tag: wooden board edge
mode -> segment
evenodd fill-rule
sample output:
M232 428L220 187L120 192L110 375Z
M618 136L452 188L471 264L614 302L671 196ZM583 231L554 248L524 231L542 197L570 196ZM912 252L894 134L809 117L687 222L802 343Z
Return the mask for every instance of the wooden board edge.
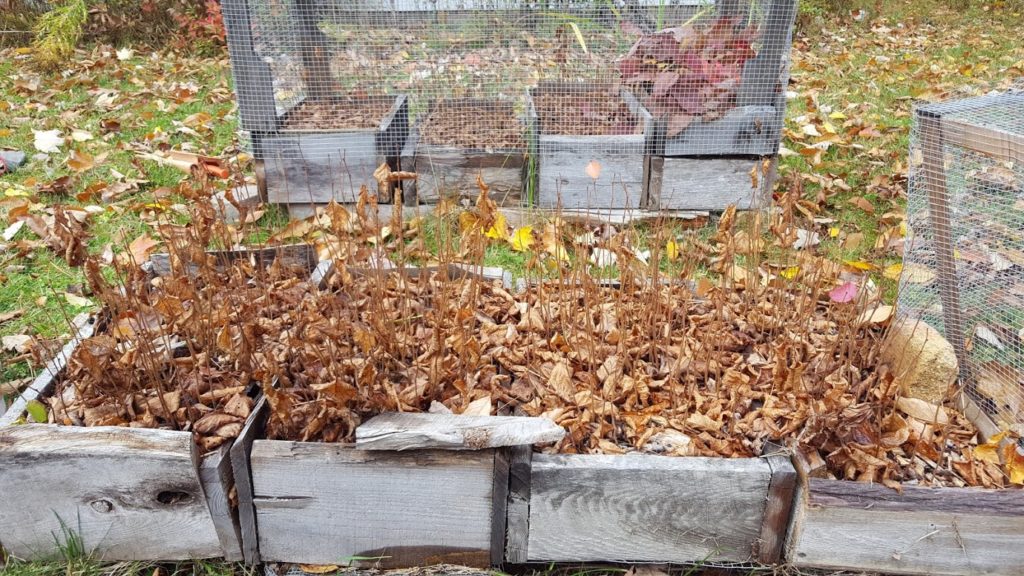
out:
M505 561L514 564L526 563L528 558L529 520L531 464L533 450L531 446L519 446L511 448L509 456L508 497L506 513L507 518L506 522Z
M0 417L0 427L12 425L21 418L29 402L34 401L51 392L58 378L65 369L72 354L80 342L92 336L96 327L97 317L83 314L75 318L72 323L75 334L50 361L32 383L8 408L5 414Z
M230 495L234 482L230 452L233 442L228 442L213 452L202 456L199 471L199 477L209 512L213 521L224 559L228 561L237 561L242 559L241 548L241 536L236 511L232 510Z
M254 566L260 562L257 516L255 509L250 454L254 440L263 434L269 412L269 406L265 397L260 396L247 423L231 448L230 457L234 473L236 492L238 500L238 521L241 543L241 553L243 561L250 566Z
M509 478L511 459L510 448L493 450L494 464L492 481L491 536L490 563L494 566L502 564L505 554L505 548L507 521L507 510L509 491Z
M787 532L793 512L797 482L797 472L788 456L781 454L774 454L764 457L771 471L766 504L763 516L760 540L756 556L760 563L773 564L781 562L787 538Z

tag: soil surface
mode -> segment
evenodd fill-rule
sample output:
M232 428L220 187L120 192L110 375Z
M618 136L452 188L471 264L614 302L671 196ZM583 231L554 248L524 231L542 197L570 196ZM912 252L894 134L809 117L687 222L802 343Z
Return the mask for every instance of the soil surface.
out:
M467 101L461 100L446 100L438 103L419 129L423 143L471 149L525 149L525 142L523 136L524 126L516 118L512 104L507 102Z
M619 94L597 91L591 93L544 91L533 94L533 101L540 123L542 133L568 135L625 135L642 133L642 123L630 110Z
M395 102L393 97L342 97L316 101L306 101L301 103L288 113L284 121L284 130L320 130L343 129L373 129L378 127Z

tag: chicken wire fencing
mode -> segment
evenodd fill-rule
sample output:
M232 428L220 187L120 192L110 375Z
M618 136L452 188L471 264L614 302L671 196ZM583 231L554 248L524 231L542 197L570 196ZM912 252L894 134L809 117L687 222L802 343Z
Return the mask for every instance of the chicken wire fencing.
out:
M998 426L1024 434L1024 92L1010 92L917 107L911 139L910 174L907 215L908 228L898 302L901 315L924 322L941 332L953 347L960 363L960 384Z
M765 160L778 152L796 0L320 0L222 0L243 132L256 158L263 161L270 201L281 203L350 201L364 183L386 200L396 191L405 191L404 201L432 201L449 194L476 194L479 175L509 203L573 206L689 208L685 199L659 195L664 182L699 172L712 194L742 201L764 187L749 184L768 180ZM380 185L382 163L391 172L416 172L418 179ZM718 161L695 165L694 158Z

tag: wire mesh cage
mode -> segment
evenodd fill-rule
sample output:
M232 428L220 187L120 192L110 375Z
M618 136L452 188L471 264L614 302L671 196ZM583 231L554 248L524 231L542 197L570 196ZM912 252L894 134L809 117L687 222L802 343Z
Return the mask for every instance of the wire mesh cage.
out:
M960 365L960 381L965 391L1000 426L1024 433L1024 93L1010 92L917 107L911 139L910 176L907 216L908 227L898 305L901 315L924 322L941 332L953 347Z
M406 203L431 201L448 194L476 194L476 176L481 176L505 203L578 208L722 208L728 203L749 204L769 179L764 161L778 152L795 0L226 0L222 1L243 129L257 158L264 162L269 200L284 204L352 201L363 184L377 191L380 166L419 174L401 188ZM396 190L380 188L383 201Z

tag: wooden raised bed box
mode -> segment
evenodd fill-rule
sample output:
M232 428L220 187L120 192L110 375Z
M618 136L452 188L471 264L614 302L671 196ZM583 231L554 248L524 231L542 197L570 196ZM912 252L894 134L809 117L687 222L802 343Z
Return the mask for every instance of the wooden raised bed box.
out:
M60 556L61 548L77 540L87 552L102 560L183 560L219 557L239 561L242 557L238 521L229 496L235 486L229 453L231 441L202 456L190 432L111 426L85 427L22 423L28 403L50 395L76 347L97 329L95 317L83 320L78 332L0 420L0 539L0 544L13 556L27 559ZM244 253L261 261L269 261L276 249ZM307 246L284 251L287 258L303 254L316 259ZM154 272L161 272L160 258L154 257ZM221 253L229 260L240 254Z
M656 128L653 117L628 91L618 89L609 84L592 83L544 82L526 94L531 157L536 165L537 191L536 204L543 208L588 209L610 208L615 209L638 208L644 205L650 170L649 155L654 149ZM584 112L572 107L599 106L600 97L612 97L611 110L602 109L599 113L608 116L630 114L635 123L626 134L611 134L602 122L584 119ZM538 108L543 99L556 97L567 100L562 105L552 104L550 108L566 115L558 119ZM618 110L620 103L625 110Z
M802 472L792 513L786 547L786 561L799 568L928 575L1020 575L1024 564L1024 489L941 488L903 486L901 493L879 485L814 477ZM986 435L999 430L971 400L961 397L962 412Z
M408 103L405 95L365 99L364 116L352 112L353 104L345 100L303 101L280 119L278 131L261 136L259 156L263 159L268 201L280 204L324 204L332 200L342 203L356 203L361 186L367 186L371 193L377 193L377 182L373 174L381 164L387 164L393 170L398 170L398 159L409 133ZM390 201L390 193L388 189L380 201Z
M413 129L402 153L401 168L417 172L418 180L406 182L402 190L406 204L435 202L443 196L459 196L475 198L479 192L477 182L478 175L490 187L491 195L500 205L519 206L523 201L527 174L525 128L521 120L517 118L512 102L474 99L453 99L433 102L425 117Z

